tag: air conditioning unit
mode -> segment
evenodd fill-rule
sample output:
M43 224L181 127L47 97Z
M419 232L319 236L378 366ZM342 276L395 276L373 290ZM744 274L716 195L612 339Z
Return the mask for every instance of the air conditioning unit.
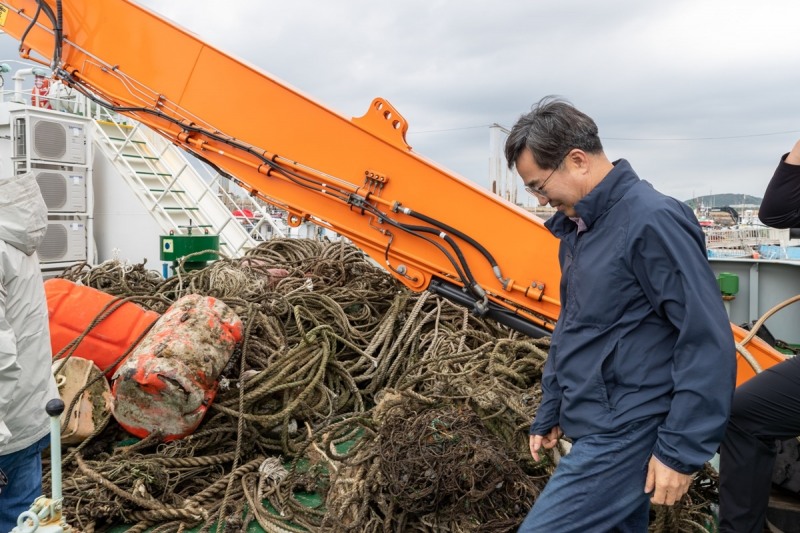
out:
M86 169L57 170L33 168L32 171L39 186L41 193L49 212L86 212L87 206Z
M44 238L38 250L39 259L41 263L71 262L76 261L85 261L87 256L87 228L85 222L73 220L49 220Z
M27 117L28 146L22 149L28 148L30 153L21 153L16 155L28 156L33 160L56 162L66 164L84 165L87 161L87 141L88 123L79 121L62 119L46 115L38 115L32 114ZM18 137L22 128L18 125Z

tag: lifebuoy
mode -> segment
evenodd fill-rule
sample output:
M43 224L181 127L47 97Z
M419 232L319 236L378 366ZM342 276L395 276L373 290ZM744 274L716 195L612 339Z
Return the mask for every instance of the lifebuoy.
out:
M50 80L42 76L36 76L32 90L31 104L35 107L48 109L52 109L51 103L47 97L50 91Z

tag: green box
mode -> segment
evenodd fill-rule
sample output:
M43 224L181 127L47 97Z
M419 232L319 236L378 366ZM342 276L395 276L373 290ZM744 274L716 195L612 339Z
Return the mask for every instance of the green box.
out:
M193 253L213 250L214 252L203 253L192 257L190 262L204 262L216 260L218 257L217 251L219 250L219 235L202 234L200 235L172 235L160 236L160 259L163 261L178 261L182 258Z
M725 296L732 296L738 293L739 289L739 277L733 273L721 272L716 279L721 293Z

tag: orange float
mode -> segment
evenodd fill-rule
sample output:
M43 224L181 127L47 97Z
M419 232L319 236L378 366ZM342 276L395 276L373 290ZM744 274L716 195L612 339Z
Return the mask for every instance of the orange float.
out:
M131 302L120 303L118 298L90 287L79 285L65 279L56 278L47 280L44 284L48 306L51 346L54 358L60 358L70 354L93 361L109 378L119 364L119 360L132 346L136 341L160 317L158 313L146 310ZM85 333L85 337L78 342L78 339ZM108 316L99 320L104 314ZM77 342L77 347L71 346Z
M739 326L731 324L732 330L737 347L737 376L736 385L737 387L754 376L758 373L779 363L785 361L785 356L772 347L765 341Z

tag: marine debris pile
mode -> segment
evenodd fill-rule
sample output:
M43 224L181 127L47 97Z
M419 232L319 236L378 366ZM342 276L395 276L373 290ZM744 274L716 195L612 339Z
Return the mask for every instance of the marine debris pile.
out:
M132 438L109 416L88 439L64 452L64 512L69 523L83 532L107 531L126 523L131 533L196 530L242 532L255 522L266 532L406 532L514 532L553 471L554 454L536 465L529 455L527 430L540 400L540 378L550 339L533 340L489 321L473 317L467 310L428 293L411 293L350 245L303 240L271 240L235 260L222 258L201 270L182 272L166 280L143 266L110 262L94 267L83 265L66 270L63 277L162 313L179 298L193 293L223 300L242 319L244 336L220 378L220 390L199 427L189 437L165 443L155 434L140 440ZM716 499L716 478L708 468L698 476L682 506L652 511L651 532L706 531L715 528L708 504Z

